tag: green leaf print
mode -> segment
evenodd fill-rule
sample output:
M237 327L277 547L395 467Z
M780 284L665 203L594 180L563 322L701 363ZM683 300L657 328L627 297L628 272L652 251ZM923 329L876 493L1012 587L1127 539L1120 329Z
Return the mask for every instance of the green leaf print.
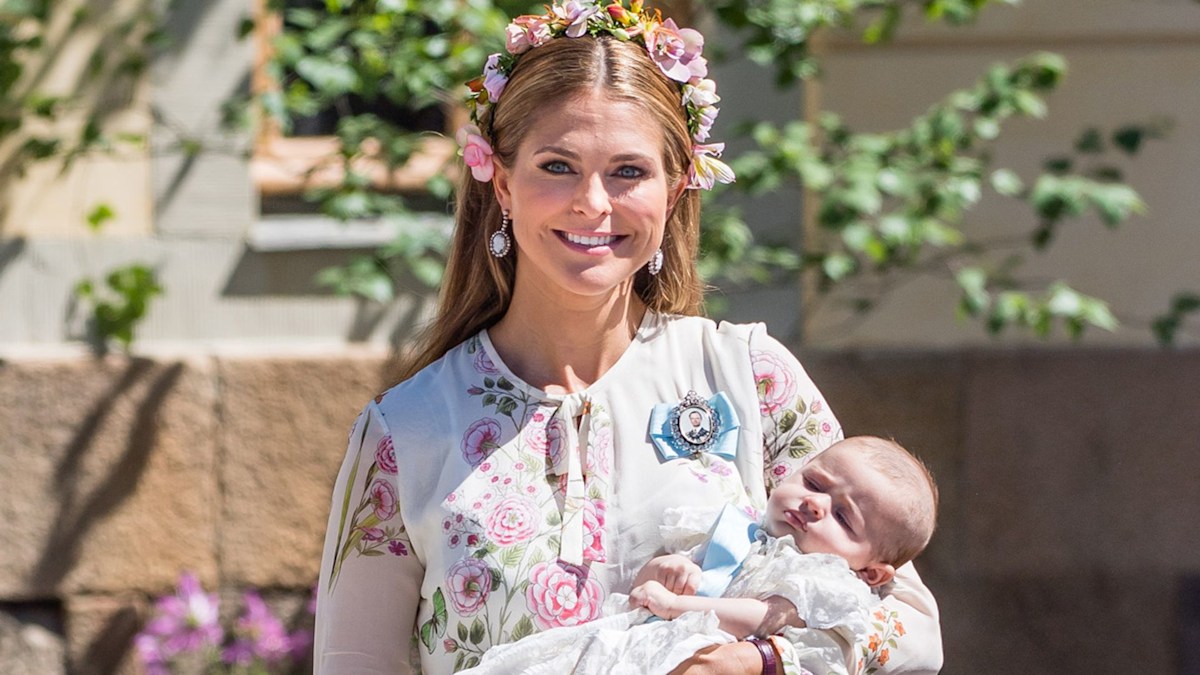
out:
M496 383L493 379L489 377L485 377L484 382L485 388L490 389L494 387Z
M498 399L496 411L500 414L511 416L518 406L517 402L509 396L503 396Z
M492 393L488 393L483 396L481 403L483 407L489 406L495 404L496 400L496 395Z
M778 428L780 433L785 433L789 431L794 427L798 417L796 413L790 410L785 410L779 423Z
M807 408L806 404L803 398L798 397L795 407L796 412L803 416L807 412Z
M470 657L466 658L463 664L464 669L472 668L480 664L481 658L477 655L471 655Z
M485 624L477 617L476 617L470 628L469 640L473 644L477 645L481 644L485 635Z
M490 568L491 582L491 586L490 590L494 592L494 591L498 590L502 583L502 575L500 571L494 568Z
M520 618L513 630L511 636L512 641L515 641L533 634L534 630L534 625L528 614Z
M514 385L509 381L505 377L501 376L496 383L496 386L506 391L513 391Z
M460 642L466 642L468 639L468 630L465 624L460 621L457 625L457 632L458 638Z
M800 458L817 450L811 440L803 436L799 436L793 439L788 448L789 454L792 458Z
M501 567L510 569L518 566L523 558L527 547L523 545L515 545L504 550L500 557L500 563Z

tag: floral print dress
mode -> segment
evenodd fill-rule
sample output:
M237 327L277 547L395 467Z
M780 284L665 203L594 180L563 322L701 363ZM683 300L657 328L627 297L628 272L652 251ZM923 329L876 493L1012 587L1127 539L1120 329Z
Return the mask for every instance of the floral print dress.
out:
M664 546L658 528L666 510L731 502L762 509L768 491L809 457L841 437L841 428L799 363L758 325L716 324L704 318L647 314L631 345L613 367L587 389L568 395L551 395L527 384L507 369L484 331L368 404L352 428L347 453L335 486L319 582L315 664L317 673L449 673L477 665L486 648L559 626L573 626L598 618L605 598L612 592L627 593L638 570ZM851 669L878 672L937 672L941 656L935 604L908 565L878 610L886 636L858 645L845 657ZM733 406L737 451L731 462L709 453L663 461L650 441L648 425L654 404L681 401L691 390L706 398L723 391ZM903 618L905 637L894 628Z

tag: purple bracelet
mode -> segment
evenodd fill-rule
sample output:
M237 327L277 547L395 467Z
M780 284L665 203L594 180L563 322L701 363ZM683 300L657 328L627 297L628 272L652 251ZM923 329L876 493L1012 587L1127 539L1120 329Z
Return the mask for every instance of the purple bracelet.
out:
M750 637L746 641L752 644L757 648L762 659L762 671L763 675L779 675L778 664L774 648L770 641L755 637Z

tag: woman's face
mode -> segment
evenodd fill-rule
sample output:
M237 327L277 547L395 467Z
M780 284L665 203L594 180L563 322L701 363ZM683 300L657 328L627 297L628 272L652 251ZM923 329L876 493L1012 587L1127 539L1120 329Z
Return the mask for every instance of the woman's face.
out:
M630 103L610 100L600 94L588 93L542 111L519 146L511 167L497 166L495 186L500 204L511 216L518 262L515 294L534 287L568 304L578 299L595 299L628 289L636 272L647 263L660 245L670 204L679 195L668 184L663 161L663 131L648 121L642 109Z

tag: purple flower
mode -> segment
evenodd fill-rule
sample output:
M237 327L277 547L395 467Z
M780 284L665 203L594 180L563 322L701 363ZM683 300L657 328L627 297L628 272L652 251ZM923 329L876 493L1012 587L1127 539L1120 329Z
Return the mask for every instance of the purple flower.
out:
M279 664L290 656L292 647L290 638L281 622L256 592L250 591L244 594L245 613L238 619L235 630L235 640L222 654L222 659L225 663L248 666L259 660L268 665Z
M388 549L393 555L400 556L408 556L408 550L403 541L397 540L391 540L388 545Z
M365 528L360 528L363 533L363 539L367 541L382 541L385 537L385 533L381 528L371 527L363 527Z
M157 662L164 662L179 654L198 651L219 645L224 635L219 623L217 594L205 594L194 574L186 572L181 575L176 593L159 599L156 605L155 613L143 632L135 640L138 649L148 667Z
M488 94L488 101L493 104L499 101L508 80L508 75L504 74L500 69L499 60L502 54L498 53L492 53L487 60L483 72L483 86Z
M493 418L482 418L471 424L465 432L462 441L461 447L465 460L473 467L478 465L500 445L499 439L501 432L500 424Z
M448 588L451 603L459 614L470 616L478 612L486 602L491 590L492 574L486 563L471 556L455 562L447 571L446 584Z
M392 437L386 434L379 442L376 453L376 463L380 471L386 474L393 475L397 475L397 465L395 452Z
M487 352L481 349L475 355L473 363L475 370L480 373L486 375L498 375L499 371L494 364ZM484 393L481 388L478 393Z
M372 485L369 492L369 500L379 521L385 521L393 517L398 512L398 502L395 490L387 480L378 477Z

